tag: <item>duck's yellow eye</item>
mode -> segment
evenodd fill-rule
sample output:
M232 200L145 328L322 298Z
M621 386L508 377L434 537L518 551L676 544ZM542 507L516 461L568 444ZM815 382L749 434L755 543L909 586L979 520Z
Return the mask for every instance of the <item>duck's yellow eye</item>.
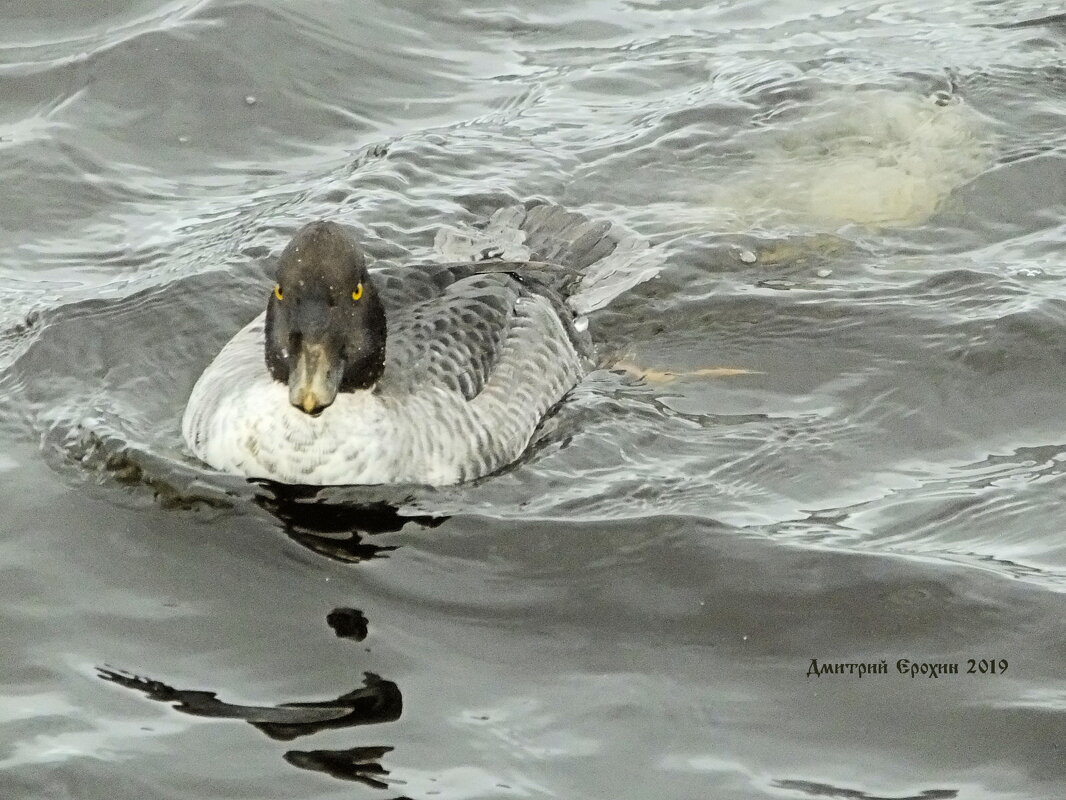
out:
M273 291L274 297L279 301L283 301L283 293L281 289L280 284L276 284Z
M364 288L362 283L360 282L357 286L355 290L352 294L352 300L358 301L363 295Z

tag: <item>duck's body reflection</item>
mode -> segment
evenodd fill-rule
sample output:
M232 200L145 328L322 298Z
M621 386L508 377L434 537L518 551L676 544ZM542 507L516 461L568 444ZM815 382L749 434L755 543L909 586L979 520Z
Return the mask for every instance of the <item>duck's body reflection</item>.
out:
M256 503L283 523L283 530L294 542L319 555L344 563L355 563L382 557L397 549L398 545L387 545L369 541L368 537L397 532L409 524L429 528L438 527L448 517L401 513L401 509L410 498L398 498L397 504L384 500L363 498L358 487L351 487L339 498L335 490L312 487L296 487L263 482L262 486L268 492L257 495Z

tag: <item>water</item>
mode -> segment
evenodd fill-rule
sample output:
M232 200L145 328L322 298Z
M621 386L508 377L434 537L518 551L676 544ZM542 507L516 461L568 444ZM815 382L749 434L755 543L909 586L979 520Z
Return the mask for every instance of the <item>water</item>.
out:
M1066 202L1066 25L1056 5L1033 2L724 2L650 1L363 3L126 0L107 3L8 2L0 42L0 209L0 508L0 794L5 798L303 798L1062 798L1066 783L1063 645L1066 294L1062 218ZM487 482L451 489L333 489L304 494L213 475L186 455L177 426L191 384L227 338L263 306L274 256L301 223L325 215L353 225L378 261L431 257L440 226L467 227L503 203L540 196L628 226L652 242L663 273L592 319L604 349L648 376L602 369L578 388L527 460ZM807 676L813 658L822 663L886 664L889 674ZM957 675L902 677L900 660L960 664ZM966 674L969 659L1008 660L1004 674Z

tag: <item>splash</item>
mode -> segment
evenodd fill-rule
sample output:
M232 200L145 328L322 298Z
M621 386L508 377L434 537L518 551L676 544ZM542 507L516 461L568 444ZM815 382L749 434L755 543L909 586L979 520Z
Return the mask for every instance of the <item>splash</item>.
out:
M790 124L787 132L778 127L757 132L753 161L720 184L713 201L724 221L746 227L785 224L840 225L850 223L879 227L900 227L920 224L932 216L955 189L980 173L988 163L987 149L979 137L978 115L959 101L881 90L855 90L825 99L810 116Z

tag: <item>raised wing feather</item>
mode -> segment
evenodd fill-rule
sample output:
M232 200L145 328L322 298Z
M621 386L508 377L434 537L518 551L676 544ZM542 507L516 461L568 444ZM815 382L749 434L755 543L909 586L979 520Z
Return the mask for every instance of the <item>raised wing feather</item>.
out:
M645 240L616 224L592 220L581 214L541 200L498 209L485 223L474 227L442 228L436 238L435 247L440 254L448 259L480 261L489 253L512 259L528 259L561 265L581 276L562 293L575 313L585 314L605 306L621 293L657 275L661 268L658 257Z

